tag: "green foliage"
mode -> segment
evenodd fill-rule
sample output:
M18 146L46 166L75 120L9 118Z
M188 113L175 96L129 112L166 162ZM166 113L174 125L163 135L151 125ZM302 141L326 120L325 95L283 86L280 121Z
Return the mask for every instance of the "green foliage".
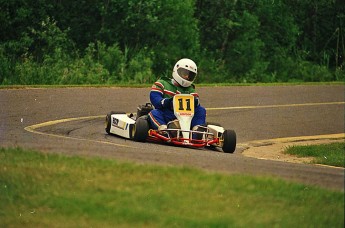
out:
M122 49L128 47L139 52L144 48L148 49L146 56L150 52L150 57L153 62L152 66L152 70L158 75L165 73L167 69L171 70L175 61L185 56L196 57L198 49L198 35L197 20L193 17L194 11L194 1L154 0L147 1L137 0L113 0L101 5L102 23L102 27L98 35L100 39L105 41L106 44L118 43Z
M260 24L257 17L253 15L246 11L244 11L239 20L239 25L234 32L237 35L234 35L235 39L231 43L226 54L226 61L228 61L228 71L237 76L238 81L240 81L242 76L244 82L258 82L263 81L261 77L264 73L266 69L266 64L263 60L263 56L262 52L264 44L258 37L259 26Z
M345 82L345 70L344 70L341 68L337 68L335 72L335 79L336 81L340 81Z
M195 60L199 67L198 83L215 82L277 82L300 81L344 81L345 36L344 32L345 4L340 0L303 1L293 0L258 1L200 0L176 1L172 0L130 0L88 1L74 1L20 0L0 1L0 84L84 84L97 83L150 83L162 75L170 75L173 65L178 59L186 57Z
M143 49L144 50L139 51L128 63L127 69L123 78L122 79L123 82L136 83L153 83L156 79L153 74L152 70L153 62L149 56L154 54L152 53L147 53L147 50Z
M198 63L198 76L196 80L196 82L201 83L199 82L208 83L214 83L231 82L235 82L236 80L233 76L229 74L225 68L225 64L224 61L215 59L210 57L207 53L203 53L203 54Z
M58 49L64 52L67 52L73 50L74 43L68 38L68 30L63 31L57 26L57 22L48 17L43 21L41 23L39 29L32 28L30 32L31 32L30 36L33 41L30 47L31 51L29 53L36 57L39 62L42 59L44 55L54 54L54 53Z
M5 54L5 53L4 49L0 47L0 84L6 84L6 78L10 77L13 71L13 65L9 59Z
M109 73L109 78L106 80L111 83L114 83L120 80L120 75L122 75L124 71L126 60L125 56L116 43L108 47L105 44L98 41L97 44L97 51L95 56L94 56L99 64L101 64Z

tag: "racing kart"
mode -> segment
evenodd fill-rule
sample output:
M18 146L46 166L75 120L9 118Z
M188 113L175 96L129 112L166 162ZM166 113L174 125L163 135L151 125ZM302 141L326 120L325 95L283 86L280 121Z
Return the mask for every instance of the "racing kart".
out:
M173 97L173 107L174 113L177 119L168 123L167 125L167 129L161 130L153 130L147 117L149 113L154 107L149 103L138 106L136 115L132 113L128 114L124 112L111 112L106 115L106 122L105 131L111 135L115 135L140 142L156 142L165 143L178 146L184 146L197 148L210 147L212 148L219 147L226 153L233 153L236 148L236 134L234 130L226 130L218 124L207 123L205 126L200 126L195 130L191 130L191 122L194 115L194 97L189 94L178 94Z

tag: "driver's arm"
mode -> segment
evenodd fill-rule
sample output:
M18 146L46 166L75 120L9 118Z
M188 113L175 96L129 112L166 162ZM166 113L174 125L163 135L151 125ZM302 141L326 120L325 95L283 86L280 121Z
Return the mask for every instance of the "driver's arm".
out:
M164 87L161 83L157 82L155 82L151 88L150 96L150 100L153 105L156 109L171 108L172 98L164 98Z

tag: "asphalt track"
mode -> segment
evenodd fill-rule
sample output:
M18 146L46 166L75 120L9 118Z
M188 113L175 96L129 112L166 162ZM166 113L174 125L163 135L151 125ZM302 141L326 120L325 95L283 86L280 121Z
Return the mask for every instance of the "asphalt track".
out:
M120 160L165 165L190 166L213 172L236 173L265 176L272 176L307 184L344 191L344 169L323 166L272 161L246 157L241 154L242 146L250 141L291 137L298 137L344 133L344 97L345 85L331 85L317 86L271 86L207 87L197 88L203 106L207 108L207 121L220 123L227 129L234 129L237 134L239 146L234 154L226 154L219 151L184 148L148 143L140 143L112 136L106 135L104 129L104 115L110 111L135 112L137 105L148 102L150 88L66 88L32 89L0 89L0 144L3 148L16 146L53 153L59 153L71 155L81 155L96 156Z

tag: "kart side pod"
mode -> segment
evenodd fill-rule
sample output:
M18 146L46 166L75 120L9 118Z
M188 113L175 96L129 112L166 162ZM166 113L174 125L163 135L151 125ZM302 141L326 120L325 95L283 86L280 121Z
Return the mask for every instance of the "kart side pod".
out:
M112 134L120 136L128 139L132 139L133 137L133 130L135 126L135 120L129 117L126 113L122 112L112 112L106 115L106 127L105 129L108 134Z
M221 137L224 131L224 128L223 127L211 124L207 125L207 127L210 133L213 133L214 137L219 138Z

